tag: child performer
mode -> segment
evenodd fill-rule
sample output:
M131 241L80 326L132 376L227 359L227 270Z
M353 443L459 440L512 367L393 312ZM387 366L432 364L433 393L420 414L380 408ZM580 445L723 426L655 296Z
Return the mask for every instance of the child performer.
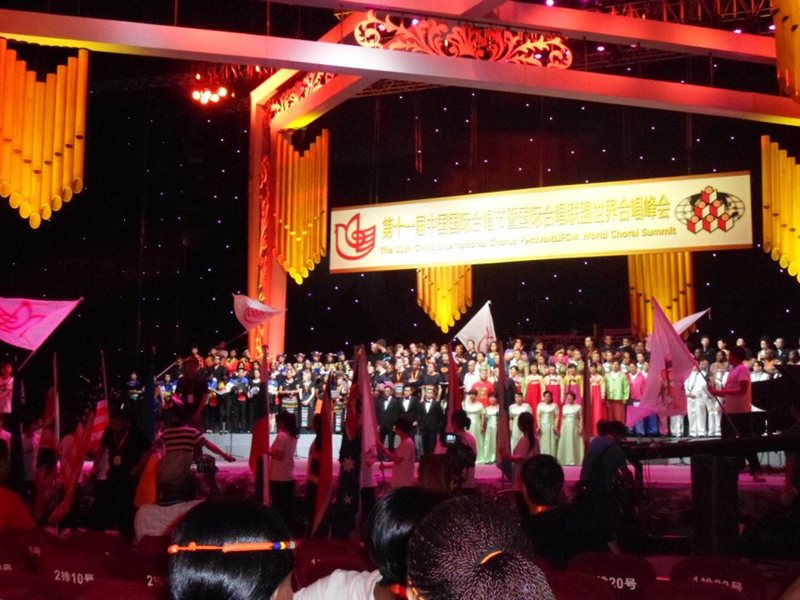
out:
M589 368L590 378L591 410L591 418L592 422L591 431L592 435L597 435L597 430L596 426L599 421L605 419L605 388L603 375L598 372L598 368L596 364L591 364Z
M556 371L556 366L551 364L548 368L548 373L544 380L545 390L551 394L553 400L557 407L560 407L563 396L563 391L564 383L563 379Z
M577 366L575 363L570 363L567 368L567 373L564 379L564 394L573 393L576 404L583 404L583 398L582 400L584 379L582 375L578 373Z

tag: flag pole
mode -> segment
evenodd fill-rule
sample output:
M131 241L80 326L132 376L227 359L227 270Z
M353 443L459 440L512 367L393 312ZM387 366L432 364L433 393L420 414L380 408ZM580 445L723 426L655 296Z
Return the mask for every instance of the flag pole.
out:
M103 390L103 394L106 399L108 399L107 373L106 369L105 356L104 351L100 349L101 369L101 374Z
M16 369L17 373L20 373L22 370L28 363L33 356L34 356L41 346L40 344L40 346L31 351L29 355L28 355L20 366Z

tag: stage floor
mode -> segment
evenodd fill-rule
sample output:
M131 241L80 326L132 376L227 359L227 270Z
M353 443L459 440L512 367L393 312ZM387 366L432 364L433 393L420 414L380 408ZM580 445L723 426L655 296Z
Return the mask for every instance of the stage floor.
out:
M661 460L644 463L644 478L645 486L667 489L684 489L689 492L691 483L690 462L688 458L682 461L678 459ZM217 461L221 477L238 477L249 474L248 463L252 434L206 434L207 438L237 458L237 462L228 464L221 460ZM741 473L739 479L739 491L773 490L782 488L784 481L783 473L766 475L766 482L754 482L747 473ZM296 477L299 483L306 479L308 452L314 436L310 434L302 434L298 440L295 464ZM476 465L476 482L482 487L494 488L501 485L500 472L495 465ZM763 465L775 468L783 468L783 453L761 453L759 457ZM579 478L580 466L564 466L566 485L574 484ZM338 457L341 440L341 435L334 435L333 444L334 459ZM391 463L385 463L384 473L387 483L391 477ZM334 467L334 476L338 476L338 462ZM383 478L378 470L379 481ZM270 435L272 441L276 434Z

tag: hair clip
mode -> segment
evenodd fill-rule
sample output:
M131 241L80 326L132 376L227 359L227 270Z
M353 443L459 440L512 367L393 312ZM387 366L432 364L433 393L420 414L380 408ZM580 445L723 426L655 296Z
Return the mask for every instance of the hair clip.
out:
M260 542L238 543L232 543L220 545L199 545L192 541L184 547L176 544L169 546L166 551L170 554L176 554L180 552L209 551L220 551L224 553L234 552L265 551L294 550L296 547L296 541L282 541L278 542Z
M479 562L479 566L483 566L496 557L504 552L503 550L492 550L494 551L489 551L484 554Z

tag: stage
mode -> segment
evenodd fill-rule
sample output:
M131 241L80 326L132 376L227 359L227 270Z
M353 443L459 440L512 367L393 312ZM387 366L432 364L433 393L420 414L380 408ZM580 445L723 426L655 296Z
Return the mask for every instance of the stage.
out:
M644 464L644 484L647 489L682 490L690 495L691 487L690 458L654 460ZM226 463L218 459L217 464L220 469L219 477L223 480L229 478L238 478L249 475L248 460L252 434L210 434L206 433L206 437L225 451L234 455L238 460L233 463ZM754 482L749 474L742 472L739 477L739 492L760 492L777 494L784 484L784 473L766 474L766 482ZM476 469L476 481L480 487L490 490L497 490L508 485L502 481L498 468L493 464L477 464ZM299 435L296 454L295 471L298 484L303 484L306 478L308 452L314 437L312 434ZM784 468L784 454L779 452L759 453L762 465L769 471ZM570 486L578 481L580 473L580 466L565 466L564 470L565 474L565 486ZM377 470L379 481L383 481L382 472L387 484L391 478L391 463L384 463L383 471ZM333 435L333 454L336 461L341 443L341 435ZM338 476L338 462L334 464L334 476ZM276 434L271 434L270 439L274 440ZM670 443L670 439L665 439L663 443Z

